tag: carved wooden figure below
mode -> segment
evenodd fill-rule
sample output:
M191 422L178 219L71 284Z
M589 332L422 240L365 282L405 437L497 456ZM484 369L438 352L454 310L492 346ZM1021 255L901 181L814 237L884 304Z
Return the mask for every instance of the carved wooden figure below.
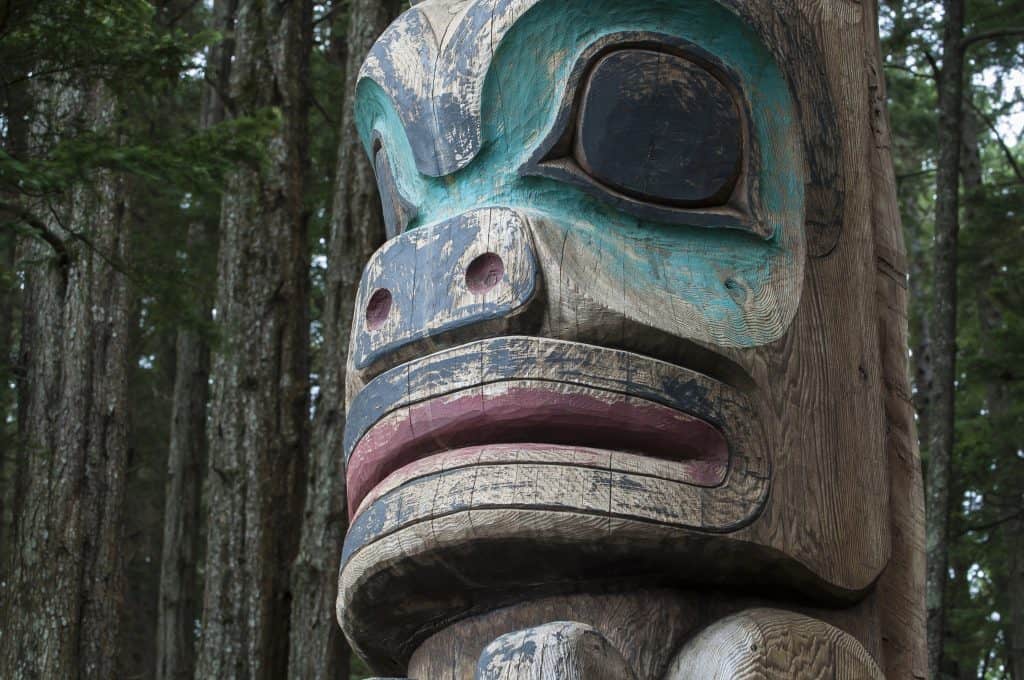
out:
M357 127L376 170L390 237L364 271L349 351L348 414L344 439L351 524L339 575L338 618L352 645L377 672L423 680L805 678L924 678L922 496L905 358L906 271L896 207L873 1L838 0L426 0L403 14L376 43L363 68L357 90Z

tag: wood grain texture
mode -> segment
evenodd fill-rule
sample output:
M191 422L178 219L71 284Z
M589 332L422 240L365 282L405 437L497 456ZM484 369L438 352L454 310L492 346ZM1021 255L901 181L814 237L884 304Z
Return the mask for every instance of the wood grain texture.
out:
M698 584L721 586L718 595L724 605L734 600L730 593L737 585L746 590L773 581L763 592L782 599L791 598L794 588L813 582L815 576L781 554L728 534L715 537L645 522L568 509L542 508L524 507L468 508L424 522L413 522L378 539L349 558L339 580L339 620L356 649L383 670L400 671L406 668L412 654L427 636L463 618L479 615L516 602L563 593L599 592L610 587L623 588L656 582L677 587ZM582 488L556 483L547 500L580 497ZM838 593L819 592L815 601L849 602L851 597L833 599ZM462 491L452 484L436 490L439 499ZM518 480L503 478L505 485L515 488ZM493 485L487 493L505 493ZM871 627L862 627L859 632L871 635ZM789 578L790 587L778 587ZM431 502L421 496L424 507Z
M767 461L759 446L763 439L754 402L743 391L686 367L611 348L525 336L506 336L460 345L405 364L382 374L358 392L351 401L346 423L344 453L349 459L357 444L373 425L392 412L438 397L495 383L519 380L553 382L606 391L652 401L697 417L722 430L732 444L734 456L738 451L752 458L751 465L767 473ZM748 453L741 452L748 441L751 447Z
M606 468L609 457L642 461L634 467L696 486L715 487L726 481L727 468L746 464L746 460L730 462L729 441L719 430L703 420L652 401L606 391L550 381L503 381L425 401L393 412L381 420L359 441L348 463L350 510L375 500L396 475L408 480L410 471L438 455L448 464L458 457L467 466L475 465L483 448L495 445L554 456L588 446Z
M854 52L842 52L845 46L863 39L861 32L854 29L862 22L861 3L854 0L802 0L774 1L720 0L743 17L782 64L797 104L806 169L806 187L805 224L808 241L808 252L811 257L824 257L830 254L839 242L846 224L845 199L848 192L847 176L862 171L861 156L842 141L846 130L840 120L848 101L836 86L847 86L841 79L848 74L827 67L828 60L837 56L855 70L864 67L855 65L863 56L863 47L859 43Z
M816 607L806 604L772 602L771 593L738 592L706 586L695 588L652 588L620 583L610 589L540 598L518 602L452 623L425 640L410 657L407 673L410 677L437 680L473 680L479 654L489 643L502 634L551 622L572 619L590 622L620 651L638 680L666 680L666 672L685 642L715 623L749 610L785 607L787 611L833 626L858 641L872 658L878 658L881 650L870 637L871 624L863 625L873 610L862 605L843 610Z
M446 335L457 336L458 331L468 326L485 327L489 333L500 332L508 318L520 313L536 294L538 280L537 267L530 236L516 212L500 209L482 209L457 217L433 228L409 231L389 240L373 257L365 268L356 302L350 357L351 367L361 372L386 359L391 363L422 353L439 342ZM501 258L504 268L501 283L484 292L475 292L466 282L467 269L476 258L485 254L493 254ZM369 323L367 316L372 298L377 291L387 291L392 301L388 313L376 323Z
M494 640L505 634L575 617L586 619L621 654L630 670L640 680L661 680L672 654L698 625L699 618L696 604L677 597L673 591L663 589L621 593L585 594L544 598L516 604L484 615L463 620L425 641L410 659L409 676L434 680L474 680L480 654Z
M482 144L483 81L497 45L519 19L542 0L494 0L474 2L435 1L419 3L381 42L360 73L360 79L372 80L384 87L399 112L421 173L441 177L463 168L477 155ZM822 65L829 37L815 25L822 11L813 3L807 3L806 13L794 3L743 3L732 0L723 3L749 23L780 62L787 63L787 76L801 95L799 113L807 161L808 227L812 255L823 256L833 249L841 233L844 187L835 125L835 107ZM847 24L859 20L859 8L839 13ZM429 65L441 62L441 67L432 70Z
M458 281L438 258L426 258L399 277L419 300L437 300L429 330L385 328L397 340L349 375L350 410L344 448L358 466L394 461L349 484L372 486L357 512L339 580L339 617L353 644L384 670L463 680L480 650L500 634L564 619L594 625L601 614L580 599L613 587L635 603L652 583L669 588L689 607L672 625L690 631L764 604L803 612L814 620L775 618L790 663L807 677L881 677L866 657L894 678L922 677L920 479L905 377L905 272L888 153L873 3L838 0L770 0L613 3L609 0L421 2L369 62L360 85L363 142L380 134L395 181L417 210L409 232L463 267L479 255L476 238L446 238L446 226L483 208L515 225L534 258L535 291L528 301L475 317L480 308L452 306ZM744 160L735 193L747 188L755 228L723 212L712 222L675 220L596 193L562 175L523 172L524 163L560 162L572 156L582 92L592 68L615 50L706 51L737 75L730 93L749 117ZM718 486L703 485L697 475L612 437L597 442L620 414L648 401L706 420L729 441L730 470ZM630 201L651 203L659 197L609 175L585 148L575 154ZM556 618L516 617L527 602L563 597L574 601ZM638 671L631 652L604 631L641 680L665 680L649 665ZM376 264L380 277L403 267L398 244ZM571 404L600 425L573 438ZM523 249L500 251L505 276ZM551 426L530 409L548 403ZM589 137L599 151L600 124ZM457 317L458 331L441 327Z
M885 676L871 657L857 640L835 627L815 619L785 611L769 609L753 609L728 617L707 628L684 645L665 676L665 680L884 680Z
M560 448L546 453L541 463L487 463L486 475L479 474L480 457L469 458L465 467L427 475L407 482L378 499L353 522L344 558L387 535L417 522L425 522L470 508L479 509L525 506L556 511L592 512L598 516L632 518L664 525L697 528L707 531L729 531L737 518L743 519L761 498L763 485L749 475L733 470L721 490L641 474L584 467L573 459L588 452L575 449ZM486 447L478 454L496 456L497 450ZM520 451L511 445L504 445L511 458ZM627 465L638 460L620 453ZM572 457L568 464L560 465L558 460L564 456ZM535 445L529 448L530 453L545 452Z
M494 641L481 653L474 680L637 680L617 649L593 627L576 622L562 621L505 634Z
M864 9L869 13L864 23L865 38L871 55L868 80L872 95L873 144L870 153L877 292L880 318L878 327L884 386L883 396L886 419L886 445L889 469L893 552L889 567L879 579L878 598L880 602L879 625L883 632L883 661L886 677L922 680L928 676L924 634L925 618L923 594L925 590L924 503L915 416L908 375L908 290L906 253L899 216L894 171L891 161L891 135L886 107L885 79L880 67L881 61L874 4Z
M433 103L430 99L431 76L437 57L436 37L426 16L419 7L403 14L390 26L376 43L363 64L359 77L371 79L384 87L399 111L420 170L429 175L441 174L440 160L435 158Z
M383 86L396 103L416 155L417 168L426 175L446 176L464 167L478 154L482 143L481 113L484 83L497 46L519 19L544 0L477 0L461 3L446 1L420 2L392 27L376 47L360 73L360 79L371 79ZM794 84L805 90L807 104L801 107L801 121L806 131L806 154L811 161L811 185L824 196L842 195L834 150L835 135L828 123L834 108L821 67L823 49L810 20L788 4L744 3L731 0L724 3L750 23L781 61L788 61L795 44L801 57L792 67ZM837 223L841 224L840 201L825 201L813 226L825 232L823 251L838 238Z
M386 151L379 149L373 159L374 170L380 195L387 238L393 238L404 232L409 223L416 214L417 208L402 193L396 182Z
M482 205L501 204L529 213L538 245L551 249L545 276L553 290L566 283L557 268L563 256L580 267L566 266L567 274L594 277L595 298L628 322L725 346L750 346L773 341L783 334L799 301L804 261L803 214L803 170L797 114L783 74L738 18L711 1L681 5L678 12L639 11L605 0L589 7L576 25L578 7L553 3L527 13L502 39L485 84L485 106L481 113L487 137L485 152L457 174L434 180L419 173L393 99L372 78L361 81L362 129L368 145L376 134L382 136L400 183L420 207L421 228L430 229L444 220ZM742 78L745 99L757 100L762 106L751 109L751 131L744 148L756 153L757 173L749 173L745 183L751 208L762 206L752 223L734 210L720 213L697 209L673 221L688 226L707 226L710 233L696 237L691 230L665 230L658 215L637 224L634 209L608 210L608 201L593 200L558 183L519 176L519 169L542 143L559 103L573 98L569 88L576 63L604 40L635 40L637 35L670 30L682 34L660 39L692 55L713 34L719 62L727 61ZM603 37L605 23L616 26L636 22L636 28ZM772 238L767 242L749 238L745 231ZM567 309L565 323L573 323Z

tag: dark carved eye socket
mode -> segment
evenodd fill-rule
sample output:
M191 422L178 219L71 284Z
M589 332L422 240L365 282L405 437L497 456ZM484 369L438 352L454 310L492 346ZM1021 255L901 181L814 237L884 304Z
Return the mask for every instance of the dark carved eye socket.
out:
M573 149L578 165L599 182L641 200L686 207L705 207L721 205L729 199L741 170L742 122L739 109L726 85L702 66L677 55L641 49L623 49L604 56L594 65L581 98Z
M757 185L759 146L751 124L750 108L740 78L727 64L695 44L667 35L642 32L623 32L598 39L580 55L570 75L553 125L519 170L521 176L545 177L574 185L603 202L642 219L684 225L745 231L767 240L775 231L763 217Z

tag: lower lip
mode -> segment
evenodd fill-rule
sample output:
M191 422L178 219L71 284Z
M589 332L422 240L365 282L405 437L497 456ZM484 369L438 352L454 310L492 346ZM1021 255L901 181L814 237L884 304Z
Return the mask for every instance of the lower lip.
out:
M390 477L407 477L419 461L470 460L487 446L499 444L506 450L515 445L535 453L539 448L585 451L599 461L601 452L622 452L650 459L660 467L675 463L674 477L691 484L710 487L722 483L728 466L728 446L722 434L707 422L667 406L633 396L544 381L513 381L476 387L420 402L384 416L357 444L348 463L347 482L350 517L355 517L378 486L394 487L393 479L382 485Z

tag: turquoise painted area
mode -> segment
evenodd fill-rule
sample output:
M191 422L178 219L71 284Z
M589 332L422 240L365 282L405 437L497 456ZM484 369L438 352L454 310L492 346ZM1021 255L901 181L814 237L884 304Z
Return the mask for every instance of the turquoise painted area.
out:
M712 0L651 0L625 3L620 0L542 0L524 15L501 41L484 85L482 104L483 145L479 154L467 167L442 179L419 175L401 124L386 93L372 81L360 82L357 109L358 126L368 150L374 130L383 138L401 193L420 208L412 228L433 224L479 206L506 206L526 211L551 229L561 230L592 245L612 270L621 270L639 286L665 290L702 310L710 332L690 334L703 340L736 347L760 345L777 339L796 311L799 294L782 295L772 288L783 282L798 294L804 262L803 209L804 172L798 120L790 91L778 66L753 32L738 17ZM718 57L738 74L749 101L761 156L758 186L763 213L774 230L768 241L734 229L691 227L639 220L555 179L518 177L517 171L553 127L571 70L584 50L600 37L626 31L648 31L672 35L692 42ZM765 317L782 318L784 325L757 322Z

